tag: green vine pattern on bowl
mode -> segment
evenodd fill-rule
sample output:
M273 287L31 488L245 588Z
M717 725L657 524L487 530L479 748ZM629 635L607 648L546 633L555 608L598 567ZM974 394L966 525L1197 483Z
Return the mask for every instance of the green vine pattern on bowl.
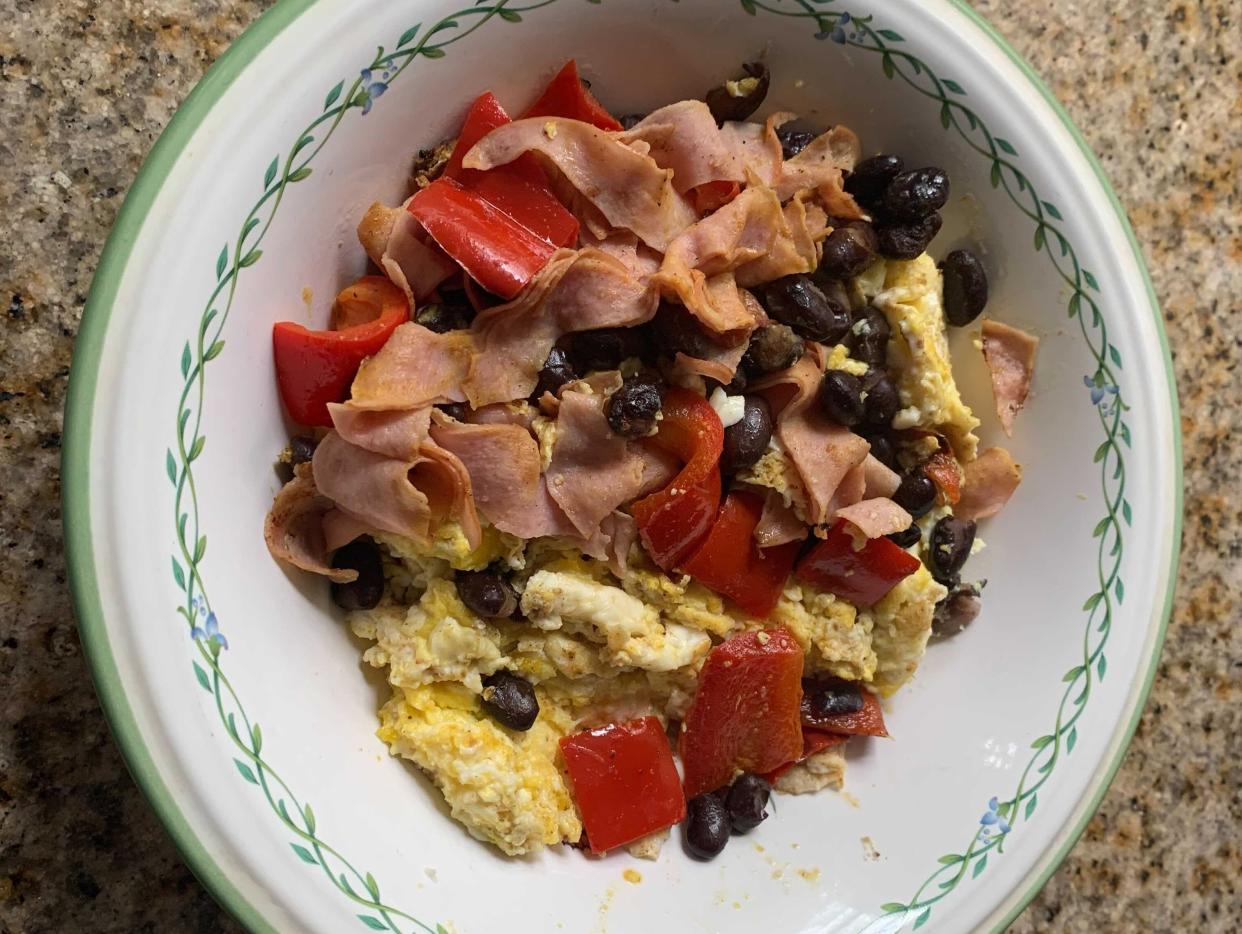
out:
M177 408L176 445L166 451L166 472L173 487L177 549L171 560L173 579L185 598L178 608L198 654L191 664L197 683L212 696L216 712L234 748L236 769L243 780L257 787L291 837L290 848L301 861L322 871L339 893L365 910L355 916L370 930L448 934L441 923L433 927L385 901L373 874L360 870L321 836L312 805L301 801L263 753L264 738L259 723L251 720L223 667L221 653L230 646L211 607L202 567L207 551L192 465L206 449L201 427L207 365L224 350L223 334L243 272L262 258L261 245L288 190L312 174L311 164L352 109L363 115L415 59L441 59L449 48L494 19L519 24L524 14L558 2L545 0L521 6L501 0L462 9L425 28L421 22L404 31L391 52L382 47L351 83L341 80L327 93L321 112L298 136L284 156L275 156L264 171L262 194L246 216L231 248L226 242L215 262L216 285L204 306L194 338L185 343L179 362L183 385ZM1071 292L1066 311L1077 322L1097 368L1083 378L1105 434L1096 452L1106 513L1095 526L1098 589L1082 605L1087 617L1080 661L1062 678L1066 684L1052 729L1032 742L1033 753L1011 796L990 799L963 852L941 856L938 867L906 901L885 903L872 927L901 928L911 916L915 930L930 920L932 908L967 878L978 878L1020 821L1032 818L1042 788L1062 756L1072 753L1093 682L1104 679L1113 605L1125 599L1120 572L1123 526L1131 524L1131 506L1125 498L1124 448L1132 443L1117 377L1123 365L1094 297L1099 287L1057 225L1063 218L1054 204L1040 198L1030 180L1016 165L1018 154L1010 142L993 135L963 99L969 95L958 82L936 75L926 63L893 44L905 41L895 30L873 28L872 19L824 8L835 0L738 0L744 12L805 19L816 27L816 38L878 54L885 78L902 80L916 92L940 103L940 122L991 163L990 179L1034 225L1033 248L1046 254Z

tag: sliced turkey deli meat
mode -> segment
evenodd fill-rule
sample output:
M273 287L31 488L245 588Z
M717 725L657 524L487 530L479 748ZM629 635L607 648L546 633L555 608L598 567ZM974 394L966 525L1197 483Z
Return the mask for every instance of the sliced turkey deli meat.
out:
M675 236L697 219L692 206L672 187L672 172L659 167L651 157L640 153L612 135L582 121L543 117L519 120L493 130L467 153L462 165L469 169L485 170L511 162L527 151L536 153L559 172L612 226L630 230L652 248L663 252Z
M1020 484L1022 471L1005 448L996 447L985 450L977 459L966 464L963 469L964 476L960 498L954 509L954 514L963 519L984 519L997 514L1009 500Z
M765 835L764 818L783 819L770 794L842 788L847 762L871 736L888 736L880 703L913 676L925 652L968 625L1012 625L1000 602L988 615L971 542L1016 490L1022 471L1001 447L978 452L977 419L955 383L948 331L977 321L987 302L987 273L975 252L933 243L949 193L949 176L914 153L876 152L828 112L794 115L776 98L790 83L759 56L726 74L698 100L647 100L571 59L508 116L509 87L458 89L476 96L447 141L414 138L418 191L401 209L373 203L357 228L368 258L384 272L345 285L320 331L289 320L273 326L272 350L282 406L298 427L279 457L294 478L277 493L263 530L271 555L286 566L331 578L330 595L390 688L379 704L379 741L426 773L471 835L511 856L565 843L601 856L620 847L649 860L674 839L700 860L717 854L733 832ZM1036 341L1015 328L984 322L984 349L1006 431L1029 390ZM865 751L913 775L924 764L908 742ZM655 109L622 118L608 103L631 99Z
M333 569L330 564L330 557L323 527L323 516L333 508L331 500L320 494L316 487L309 464L301 464L295 470L294 478L284 485L278 493L266 518L264 528L264 538L270 553L277 559L305 571L321 575L338 582L350 582L358 577L357 571L349 569Z
M1025 403L1030 387L1039 341L1037 337L1014 327L987 318L982 325L983 353L990 373L997 413L1006 435L1012 437L1015 417Z

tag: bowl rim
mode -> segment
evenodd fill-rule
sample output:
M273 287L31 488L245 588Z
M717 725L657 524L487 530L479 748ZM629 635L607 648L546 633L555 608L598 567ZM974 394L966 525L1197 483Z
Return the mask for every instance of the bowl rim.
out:
M183 101L142 164L115 219L99 261L84 309L74 348L66 400L61 464L63 525L69 585L81 639L101 707L127 767L189 868L219 903L250 931L275 931L276 927L251 904L204 846L182 812L149 751L124 688L108 637L93 555L89 486L92 412L103 347L115 298L139 233L169 175L196 131L233 83L272 42L320 0L283 0L259 16L225 51ZM1156 621L1156 633L1142 673L1142 684L1113 736L1121 740L1071 813L1051 859L1045 851L1015 889L1021 892L1000 917L993 916L992 932L1004 931L1036 896L1080 838L1119 769L1146 706L1167 631L1176 586L1183 525L1183 460L1179 401L1169 345L1160 307L1142 251L1127 215L1099 161L1073 120L1039 75L982 15L963 0L944 0L967 19L1012 62L1067 129L1111 205L1126 236L1145 289L1160 346L1173 430L1174 522L1164 600Z

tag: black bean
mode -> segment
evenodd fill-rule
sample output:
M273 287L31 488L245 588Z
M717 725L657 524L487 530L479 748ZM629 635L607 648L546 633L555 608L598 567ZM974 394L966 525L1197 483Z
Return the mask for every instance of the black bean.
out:
M858 684L828 675L811 679L804 679L801 706L801 718L804 725L813 727L825 718L843 714L856 713L863 709L864 701Z
M717 795L708 793L696 796L687 802L687 815L685 827L685 846L692 856L704 860L710 860L716 857L728 843L731 823L729 813L725 805Z
M708 332L684 306L673 302L661 301L651 325L651 332L658 353L670 357L679 352L688 356L702 359L710 356L719 348Z
M857 426L864 418L864 402L862 396L863 387L862 382L857 376L838 370L828 370L824 375L820 388L820 401L825 412L832 420L845 427Z
M472 319L471 308L467 305L442 303L426 304L415 311L415 321L433 332L442 333L469 328Z
M617 369L623 360L633 357L642 357L649 352L646 330L642 328L617 327L584 331L573 334L566 338L566 348L575 369L580 374Z
M766 809L771 791L769 782L757 774L746 772L737 778L729 788L725 802L730 816L733 832L746 833L758 826L768 815Z
M876 431L872 429L863 435L870 444L870 454L891 469L897 469L896 444L890 431Z
M907 222L918 221L940 210L947 202L950 188L948 176L943 170L935 167L927 167L898 174L886 187L881 198L880 207L886 217Z
M892 500L916 518L923 516L931 509L936 500L937 490L935 483L920 469L916 469L904 475L898 488L892 496Z
M900 407L900 398L892 381L882 369L870 369L862 381L863 397L866 422L877 427L890 427L893 419Z
M819 277L841 280L855 277L872 265L877 260L878 242L876 234L871 225L864 222L858 222L835 228L824 241L822 259L817 271Z
M921 529L916 523L912 523L909 527L902 531L890 534L886 537L893 542L903 548L908 548L917 543L921 540Z
M647 114L636 113L634 114L627 114L620 117L619 121L622 125L623 129L627 130L631 129L637 124L646 118Z
M471 410L470 406L466 403L445 403L435 406L450 417L458 421L465 421Z
M294 466L305 463L309 463L312 459L318 442L314 438L301 436L292 437L289 445L291 457L290 464Z
M502 725L516 731L528 731L536 720L539 712L539 703L532 685L524 679L505 671L499 671L483 679L484 688L481 700L483 708Z
M851 323L848 300L842 302L829 296L806 275L796 274L777 279L765 287L762 293L762 303L771 317L787 325L803 338L835 345L848 331Z
M800 152L816 138L817 134L811 131L796 130L787 124L777 129L776 134L781 144L783 159L791 159Z
M743 367L740 364L730 382L722 387L728 395L739 395L743 394L748 383L747 375Z
M466 607L481 617L488 618L510 618L518 609L518 595L510 583L500 574L490 570L457 571L455 581L459 596Z
M867 364L873 368L883 368L887 361L887 348L891 330L889 323L885 315L873 306L868 306L858 314L844 342L852 358Z
M567 353L564 349L555 347L550 352L544 365L539 374L538 382L532 395L537 401L546 391L555 395L561 386L578 378Z
M954 589L942 600L937 603L933 614L932 627L932 634L939 637L948 637L956 634L973 622L981 610L981 599L978 589L972 585L963 585Z
M782 324L769 324L756 329L751 336L749 345L740 366L750 378L756 378L788 368L801 358L805 350L804 341L789 326Z
M844 181L844 189L852 195L859 204L869 206L878 202L886 188L905 166L902 159L896 155L886 154L878 154L859 162Z
M621 387L609 397L605 405L605 412L608 422L614 433L624 438L641 438L653 434L657 427L657 418L661 410L661 395L659 387L642 377L632 377L625 380Z
M767 66L762 63L747 63L743 65L744 75L736 80L748 86L753 78L753 86L740 96L734 96L725 84L709 90L704 98L713 116L719 124L729 121L743 121L748 119L762 104L768 92L770 80L770 75Z
M959 580L959 573L969 556L975 538L976 526L974 520L965 520L952 516L945 516L936 522L929 537L926 561L934 579L946 586L955 587Z
M947 323L959 327L967 325L978 317L985 308L988 298L988 282L985 270L979 257L971 251L962 249L949 252L940 265L943 277L944 310Z
M720 468L727 474L732 474L756 463L767 449L773 433L773 421L769 405L763 397L758 395L746 395L743 419L725 429Z
M942 217L934 212L921 220L908 223L878 224L876 228L878 248L880 255L888 259L907 260L913 259L923 253L942 226Z
M332 559L332 567L336 569L348 568L359 572L355 581L341 583L333 582L330 589L333 601L342 608L349 611L370 609L379 604L384 592L384 579L382 561L378 546L369 536L363 536L336 550Z

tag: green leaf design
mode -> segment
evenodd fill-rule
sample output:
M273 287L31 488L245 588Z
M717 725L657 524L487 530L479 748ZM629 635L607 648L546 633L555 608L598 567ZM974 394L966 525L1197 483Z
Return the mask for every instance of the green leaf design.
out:
M263 739L261 729L258 723L254 723L251 729L252 745L252 750L256 755L261 751Z
M207 545L207 540L205 535L199 537L194 553L194 565L200 563L205 553Z
M271 185L275 178L278 170L279 156L275 156L265 171L263 185L264 190L268 189Z
M199 334L200 338L205 336L207 328L218 314L217 309L211 309L203 318L201 325L200 323Z
M303 815L308 833L314 834L316 827L316 819L310 804L303 805Z
M304 149L313 143L314 139L313 135L307 133L297 142L289 157L291 161Z
M941 79L941 84L951 92L960 95L965 95L966 93L962 87L956 82L950 79Z
M890 41L896 41L894 42L904 41L903 37L893 30L885 28L876 31L878 35ZM949 82L943 82L947 85Z
M381 931L389 930L388 926L377 918L373 916L362 914L356 915L369 929Z
M1076 291L1072 296L1068 305L1068 316L1072 318L1076 317L1079 313L1082 297L1082 293Z
M1025 818L1029 820L1036 808L1037 802L1037 794L1032 794L1025 807L1024 812Z
M1054 204L1047 201L1042 201L1041 204L1047 214L1058 221L1063 219L1061 214Z
M940 857L937 862L942 865L954 865L961 862L965 858L959 854L947 854Z
M209 693L213 693L208 676L203 668L196 662L192 660L192 665L196 679L202 688Z
M217 279L221 278L227 268L228 252L228 244L226 243L222 248L216 262L216 273Z
M911 930L916 930L926 923L931 914L931 908L929 907L924 910L916 919Z
M1087 599L1083 606L1083 610L1089 612L1098 604L1103 597L1102 592L1097 592Z
M1041 224L1035 229L1034 240L1034 245L1036 250L1042 250L1046 241L1045 228L1043 224Z
M990 176L990 183L993 188L999 188L1002 182L1001 165L998 161L994 161L992 165Z
M239 245L244 242L248 235L259 225L260 221L257 217L251 217L245 225L239 238Z
M1111 443L1107 439L1098 446L1093 456L1093 463L1099 463L1104 459L1109 449Z
M975 864L972 870L971 877L976 878L985 870L988 858L986 852Z
M895 67L892 56L885 52L882 58L882 70L886 78L892 79L895 74Z
M1119 578L1115 581L1114 588L1114 592L1118 602L1120 605L1124 600L1124 596L1125 590L1123 582L1121 578Z
M166 461L165 465L167 474L171 483L175 486L177 479L177 465L170 448L166 450Z
M410 43L417 35L421 27L421 23L409 28L402 33L398 41L397 48L400 49Z
M1053 742L1055 738L1051 735L1044 735L1032 742L1031 747L1034 750L1041 750Z
M1085 669L1081 664L1070 669L1063 677L1063 682L1068 683L1072 682L1080 676Z
M505 9L500 9L497 14L507 22L515 23L519 23L522 21L522 17L517 12Z
M908 910L905 904L898 902L886 902L880 906L880 910L886 914L889 914L901 912Z
M755 0L740 0L740 4L743 10L749 15L754 16L757 14Z
M443 49L436 47L426 47L421 50L420 54L427 58L436 59L443 58L446 54Z
M1132 514L1131 507L1128 501L1123 499L1122 504L1122 512L1123 518L1127 525L1130 525L1132 521Z
M325 111L331 108L340 97L344 87L344 79L335 85L326 95L323 107Z
M1010 801L999 804L997 813L1002 818L1008 819L1008 817L1014 806L1014 802Z
M215 359L223 350L225 343L223 340L216 340L208 349L204 355L204 362Z
M437 923L436 928L436 934L452 934L441 924ZM588 2L593 2L598 3L603 1L601 0L588 0Z
M1109 344L1108 349L1108 353L1115 366L1121 369L1122 365L1121 357L1118 349L1115 345Z
M940 110L940 121L943 128L947 130L952 126L952 111L950 105L945 101Z
M298 844L289 844L295 853L303 862L313 865L317 865L318 861L309 850Z
M1077 729L1075 725L1069 732L1066 739L1066 751L1067 755L1072 753L1077 741Z
M1094 290L1099 292L1099 289L1097 281L1091 272L1085 269L1082 269L1082 275L1088 286Z
M254 773L249 766L240 760L235 758L234 761L238 771L247 782L257 785L258 781Z
M189 342L187 341L184 346L180 360L180 370L183 378L187 377L191 362L191 354Z
M379 888L378 884L371 873L367 871L364 881L367 889L373 899L378 902L380 898Z
M1110 517L1106 516L1096 524L1093 530L1092 537L1100 537L1108 527L1111 521Z
M1098 677L1101 681L1104 679L1107 669L1107 663L1104 655L1100 655L1097 662L1097 673Z
M186 580L184 572L180 564L174 556L171 560L172 564L173 577L180 590L184 591L186 588Z
M195 439L187 455L187 460L191 462L195 460L202 452L205 446L206 437L201 435Z
M291 183L296 183L301 181L308 177L312 174L312 169L305 166L298 169L288 176L288 181Z
M343 872L338 877L339 884L343 891L344 891L351 895L357 897L347 877Z
M994 141L997 147L1006 154L1013 156L1017 155L1016 151L1012 145L1005 139L998 137L994 137Z
M1127 424L1121 423L1119 431L1121 438L1128 448L1131 446L1131 441L1130 430Z
M262 251L258 248L254 248L247 253L238 264L240 268L245 268L254 265L262 255Z

